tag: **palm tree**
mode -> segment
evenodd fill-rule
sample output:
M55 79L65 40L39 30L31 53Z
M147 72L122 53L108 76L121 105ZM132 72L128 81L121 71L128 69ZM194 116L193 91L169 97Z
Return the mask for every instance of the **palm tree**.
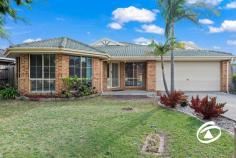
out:
M152 47L153 47L154 50L153 51L154 55L162 57L161 58L161 62L162 74L164 87L167 95L170 96L170 94L167 84L165 76L164 60L163 56L167 54L171 49L171 47L168 40L163 44L159 43L156 43L153 39L150 45Z
M198 9L209 9L215 13L217 14L217 11L216 11L210 6L204 3L199 3L191 4L191 5L187 3L187 0L158 0L158 3L160 7L161 11L165 21L165 35L166 39L170 41L171 49L171 92L174 92L175 87L174 82L174 43L173 39L175 39L175 24L181 20L185 19L188 20L189 20L197 24L198 22L198 16L199 16L197 12Z

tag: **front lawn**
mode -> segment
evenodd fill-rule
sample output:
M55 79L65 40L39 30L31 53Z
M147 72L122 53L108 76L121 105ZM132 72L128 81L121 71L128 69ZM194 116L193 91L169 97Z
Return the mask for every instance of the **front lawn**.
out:
M2 153L4 158L13 157L11 158L20 157L24 158L33 157L40 157L44 158L51 157L59 157L63 158L72 157L83 157L87 158L94 157L118 157L122 158L151 157L140 154L141 143L147 135L155 130L150 127L156 125L158 132L168 134L168 146L170 157L181 158L189 157L196 158L230 158L233 154L233 137L223 131L222 137L216 142L207 145L199 143L196 137L196 132L202 123L194 118L188 116L177 112L167 110L153 105L151 101L143 100L129 101L125 100L107 99L100 97L81 101L55 102L36 102L14 101L0 101L0 157ZM122 107L134 107L134 112L122 111Z

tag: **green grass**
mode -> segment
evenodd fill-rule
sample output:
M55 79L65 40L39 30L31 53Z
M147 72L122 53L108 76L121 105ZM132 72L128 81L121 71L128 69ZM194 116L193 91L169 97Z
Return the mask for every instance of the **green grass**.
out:
M165 132L168 136L168 149L171 157L178 158L184 158L188 157L195 158L231 158L233 154L233 137L223 131L222 137L217 141L208 145L199 143L196 138L196 132L202 123L196 119L180 113L154 106L150 101L139 100L135 101L126 101L106 99L99 97L97 98L80 101L56 102L36 102L14 101L0 101L0 152L4 158L13 157L11 158L19 157L26 158L41 157L45 158L58 157L62 158L71 157L87 157L85 158L96 157L100 158L105 157L125 158L150 157L140 153L141 144L146 135L155 131L149 126L156 125L159 132ZM130 106L134 108L136 112L123 112L121 108Z

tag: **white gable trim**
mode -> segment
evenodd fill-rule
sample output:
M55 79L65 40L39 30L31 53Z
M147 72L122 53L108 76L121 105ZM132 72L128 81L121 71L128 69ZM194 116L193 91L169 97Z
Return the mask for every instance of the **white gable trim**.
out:
M123 46L125 45L119 42L117 42L108 38L104 38L102 39L101 39L91 44L91 46L108 46L106 45L110 46L108 45L113 46Z

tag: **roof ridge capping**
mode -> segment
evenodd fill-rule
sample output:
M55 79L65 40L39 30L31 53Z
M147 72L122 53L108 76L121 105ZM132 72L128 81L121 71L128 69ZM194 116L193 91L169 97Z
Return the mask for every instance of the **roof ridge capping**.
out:
M68 42L68 40L70 40L77 43L82 45L86 47L88 47L97 51L101 53L103 53L107 54L107 53L101 50L96 48L96 47L91 46L88 44L83 43L79 41L75 40L71 38L66 37Z
M24 42L20 44L14 44L9 46L9 48L12 48L17 47L23 45L28 45L38 43L40 43L52 40L56 40L65 38L67 37L55 37L57 38L53 38L43 39L38 41L26 42L24 44Z

